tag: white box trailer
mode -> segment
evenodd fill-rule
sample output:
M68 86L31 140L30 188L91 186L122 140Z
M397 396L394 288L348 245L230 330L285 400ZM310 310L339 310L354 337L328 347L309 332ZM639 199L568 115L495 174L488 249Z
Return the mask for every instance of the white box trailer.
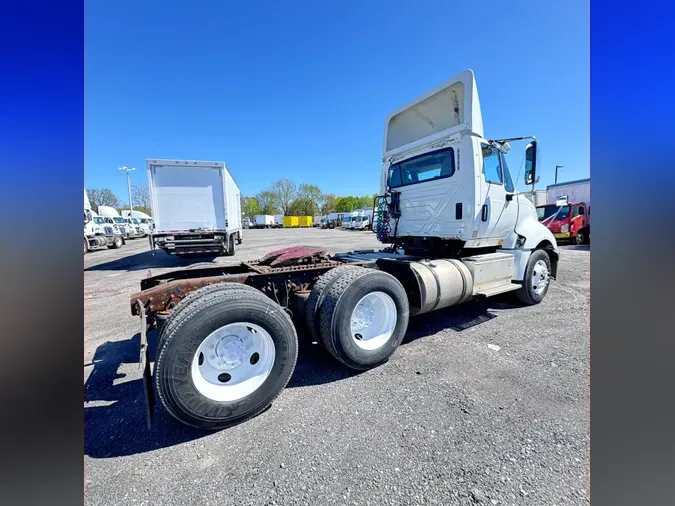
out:
M284 214L275 214L274 217L274 226L277 228L282 228L283 226L283 220Z
M275 216L271 215L255 215L254 218L255 228L270 228L275 227Z
M536 190L529 192L523 192L523 195L535 205L535 207L538 206L543 205L547 203L547 190Z
M221 254L234 255L235 244L241 244L243 238L242 233L241 199L240 190L224 162L147 159L146 162L154 225L151 243L169 254L180 256L187 255Z
M590 208L590 178L586 179L576 180L567 182L559 183L547 186L547 200L546 204L555 204L558 198L567 197L567 202L583 202Z

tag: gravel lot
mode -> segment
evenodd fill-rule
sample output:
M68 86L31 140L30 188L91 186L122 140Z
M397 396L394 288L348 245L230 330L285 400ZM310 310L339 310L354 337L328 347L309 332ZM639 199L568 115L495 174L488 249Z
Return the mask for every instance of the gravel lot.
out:
M254 419L222 432L200 432L177 423L158 404L152 429L147 430L138 366L139 320L130 314L129 297L150 268L155 275L182 263L160 251L152 256L146 239L136 239L119 250L94 251L85 256L85 454L86 504L163 505L407 505L416 504L461 505L551 505L586 504L588 495L589 405L589 249L563 245L559 275L540 306L520 308L507 296L480 303L473 302L411 319L406 339L390 362L379 368L358 375L341 366L300 334L301 344L297 367L289 385L268 411ZM299 244L328 247L331 252L380 246L372 233L334 230L249 230L235 256L218 258L218 263L256 258L273 249ZM462 330L464 323L479 316L484 322Z

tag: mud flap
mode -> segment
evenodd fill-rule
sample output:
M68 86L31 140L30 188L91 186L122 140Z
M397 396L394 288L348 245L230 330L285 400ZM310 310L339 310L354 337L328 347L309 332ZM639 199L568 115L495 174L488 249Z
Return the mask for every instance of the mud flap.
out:
M153 415L155 402L150 365L149 349L147 339L147 333L150 326L147 320L144 306L139 303L141 322L139 367L142 371L142 384L144 392L146 413L146 421L148 429L151 427L152 415Z

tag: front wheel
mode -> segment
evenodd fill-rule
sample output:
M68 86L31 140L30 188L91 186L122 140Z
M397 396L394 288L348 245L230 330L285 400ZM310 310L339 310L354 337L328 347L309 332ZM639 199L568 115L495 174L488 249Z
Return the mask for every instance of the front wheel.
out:
M245 290L214 292L204 303L191 305L184 310L181 325L166 326L156 361L155 382L163 405L179 421L198 428L219 429L235 424L257 415L270 405L288 383L296 364L298 344L296 332L290 317L268 298Z
M547 253L543 250L535 250L531 255L528 261L523 280L522 287L514 293L518 299L527 305L534 305L540 303L547 293L550 283L551 262Z
M88 242L86 238L84 238L84 255L86 255L88 251Z

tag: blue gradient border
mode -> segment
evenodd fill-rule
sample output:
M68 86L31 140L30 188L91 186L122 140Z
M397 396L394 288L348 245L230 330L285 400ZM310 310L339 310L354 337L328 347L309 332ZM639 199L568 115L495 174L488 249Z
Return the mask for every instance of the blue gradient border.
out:
M4 0L0 5L0 69L0 164L1 218L0 263L2 286L0 297L2 312L0 367L4 381L0 381L0 402L4 409L0 439L5 487L0 492L0 504L62 503L75 505L82 500L83 480L83 425L82 403L83 309L80 241L84 148L84 3L67 0L58 1ZM40 486L35 486L35 475L42 476Z
M672 2L649 2L620 3L592 0L591 6L591 167L593 208L591 271L592 286L591 313L591 505L671 504L675 495L675 437L672 430L675 420L673 362L675 354L675 313L673 291L675 284L675 222L672 193L675 188L675 165L671 154L675 72L673 68L673 23L675 12Z

